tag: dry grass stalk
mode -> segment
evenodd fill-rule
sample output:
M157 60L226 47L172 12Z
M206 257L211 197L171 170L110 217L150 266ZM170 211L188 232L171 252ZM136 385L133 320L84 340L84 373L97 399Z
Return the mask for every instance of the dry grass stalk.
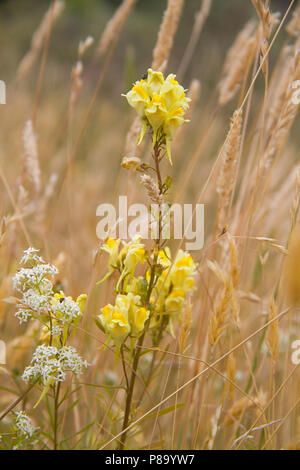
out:
M279 328L278 321L279 320L275 321L270 325L269 326L267 330L267 334L266 338L268 349L274 362L277 360L278 356ZM277 316L279 312L275 305L274 300L273 298L270 303L269 311L268 320L269 321L273 320Z
M207 445L208 450L212 450L214 445L215 440L219 427L219 422L222 410L222 406L221 405L217 407L216 411L211 418L210 422L211 426L210 433Z
M240 272L238 256L238 251L236 243L233 237L228 233L227 238L228 247L227 248L228 252L229 264L229 275L231 279L233 288L232 292L231 307L231 312L236 325L239 325L239 320L240 308L238 298L238 291L240 283Z
M182 321L182 324L180 332L178 344L179 344L179 351L182 355L186 352L187 348L187 342L191 332L192 322L192 305L191 301L188 301L188 302L185 309Z
M233 399L235 389L234 385L236 374L236 360L233 354L230 354L227 361L226 368L226 376L229 380L226 384L228 399L231 400Z
M78 49L78 60L72 69L71 74L71 79L72 85L71 90L70 103L71 111L74 106L76 102L83 83L82 77L83 71L83 66L82 59L84 54L88 48L92 45L94 41L92 37L88 36L85 41L80 41Z
M123 1L110 20L108 21L102 34L97 48L97 55L100 57L104 55L108 48L119 35L129 15L137 0L123 0Z
M298 215L300 204L300 168L298 165L296 172L296 187L295 196L293 202L293 204L290 215L291 223L291 229L293 230L297 222Z
M52 173L49 178L48 183L47 183L43 194L39 202L38 210L38 214L37 214L40 221L42 221L46 219L47 209L49 202L53 196L55 191L57 180L58 182L58 176L56 173Z
M235 240L230 234L228 231L227 236L227 238L229 247L229 251L230 271L231 277L233 284L233 286L236 290L239 286L240 282L240 272L238 258L238 251L237 246Z
M149 175L145 174L144 173L141 177L141 181L147 192L148 196L152 202L156 203L157 204L161 204L163 200L162 195L161 195L157 184Z
M295 37L299 36L300 30L300 4L298 4L295 10L289 23L288 24L286 29L289 34L294 37Z
M142 151L143 145L143 141L138 147L137 144L138 138L140 134L141 128L141 121L139 117L136 117L132 123L128 132L126 136L125 151L126 155L129 156L135 156L137 157Z
M285 288L287 292L289 300L293 305L298 305L300 300L300 231L299 227L296 227L293 232L290 238L289 245L289 254L286 258L285 263L285 277L284 275L285 283Z
M257 397L251 399L247 397L243 397L235 402L228 411L226 416L224 420L224 426L229 426L239 421L241 415L254 409L258 412L264 405L266 401L266 397L264 393L259 392Z
M188 109L186 114L187 118L190 116L196 103L197 103L200 97L201 89L201 84L199 80L197 79L193 79L190 84L188 94L188 96L191 100L189 109Z
M88 36L84 41L80 41L78 49L78 54L79 58L82 58L85 53L89 47L91 47L94 42L94 40L92 36Z
M26 190L22 184L19 184L18 190L17 201L17 205L18 211L20 214L24 214L25 213L25 209L28 205L29 199L28 191Z
M295 439L287 448L290 450L300 450L300 419L299 415L296 419L296 432Z
M269 40L271 33L271 13L269 7L269 2L263 2L263 0L251 0L256 10L261 22L261 30L262 30L261 34L260 45L262 56L262 60L263 60L268 50L269 44ZM268 73L268 60L265 60L262 67L263 71L266 77Z
M217 230L221 231L226 224L227 210L229 206L237 177L237 168L239 156L242 121L242 110L237 110L233 115L229 132L221 152L220 165L221 165L217 181L217 192L219 196L217 216Z
M3 245L6 238L8 225L9 223L9 217L5 217L5 216L1 218L0 227L0 249L1 249Z
M81 61L78 61L72 69L71 76L71 80L72 84L70 100L70 106L72 107L74 106L77 99L83 83L82 78L83 66Z
M168 0L168 4L164 14L163 18L158 35L157 42L153 52L152 69L157 70L164 72L166 69L170 53L173 45L175 33L176 33L181 15L184 4L184 0Z
M219 341L227 325L228 311L229 304L230 304L232 288L229 283L223 288L218 304L211 315L209 327L209 339L211 347L214 347Z
M19 81L24 79L27 75L33 66L37 59L41 49L44 41L47 35L49 27L55 23L58 19L63 11L64 5L64 0L55 0L50 6L43 18L38 28L32 37L31 45L29 50L22 60L19 66L17 73L17 80Z
M222 290L219 296L216 307L211 315L209 330L209 337L211 346L215 346L221 337L230 319L234 321L235 325L239 326L239 321L240 307L238 297L239 297L240 271L239 267L237 245L229 233L224 244L224 268L223 270L217 262L208 261L208 266L222 283L223 285Z
M38 194L41 188L41 179L39 163L38 152L37 147L36 136L33 127L32 121L28 120L25 125L23 133L23 140L25 155L25 169L27 178L32 185L35 193Z
M233 293L233 287L231 277L221 269L217 262L208 261L208 266L215 274L222 283L223 285L222 289L217 302L216 306L211 314L208 334L210 343L213 348L219 341L227 325L230 306L232 305Z
M195 79L193 79L190 84L188 93L188 97L191 99L190 106L185 115L186 120L187 119L191 119L192 114L199 100L201 91L201 84L199 80ZM175 152L176 152L176 147L177 149L180 145L183 139L185 134L186 126L181 126L178 130L173 141L172 147Z
M255 51L257 46L258 36L254 34L256 23L253 21L249 21L238 35L233 44L227 53L225 62L222 74L222 78L219 84L219 104L224 105L230 101L236 94L245 75L245 72L249 67L254 57Z
M270 167L276 154L280 151L285 142L296 116L299 106L293 99L294 90L293 85L294 82L300 79L300 50L296 48L291 69L290 77L281 111L275 126L269 138L269 140L263 156L260 163L259 170L259 176L262 178Z
M3 322L4 322L7 305L3 300L5 298L9 295L11 288L11 276L7 275L2 281L0 285L0 326L2 326Z
M178 75L181 79L184 76L192 57L204 25L210 12L212 0L202 0L202 4L200 9L195 15L194 23L190 39L178 71Z
M275 73L274 77L272 76L271 88L269 90L269 103L268 108L266 129L266 133L269 134L273 131L284 104L285 103L286 93L290 83L290 78L292 71L293 64L292 59L290 55L291 47L287 46L283 50L277 74Z
M8 343L6 353L8 361L9 366L12 370L15 367L20 367L20 362L25 354L28 354L32 345L33 340L37 340L36 339L41 329L40 323L38 321L34 321L33 323L29 325L26 331L23 335L15 337L13 340Z
M272 195L272 199L267 207L261 207L259 215L260 220L264 221L266 233L270 233L278 222L290 210L290 216L291 226L293 230L296 220L296 213L298 205L297 201L300 196L300 186L298 191L296 186L296 193L294 199L294 204L292 201L291 188L295 186L295 181L299 172L298 166L292 168L292 169L285 179L274 184L274 188L276 188L276 192ZM292 202L293 206L291 210L290 208ZM274 218L274 214L276 214L276 218Z

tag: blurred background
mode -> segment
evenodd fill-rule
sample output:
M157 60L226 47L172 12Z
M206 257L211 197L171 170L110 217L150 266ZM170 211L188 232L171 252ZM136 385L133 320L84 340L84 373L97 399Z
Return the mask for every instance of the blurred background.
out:
M106 80L106 87L118 100L121 85L127 85L126 80L140 75L149 65L153 48L163 12L167 2L163 0L139 0L125 25L108 78ZM97 42L105 25L115 10L122 2L118 0L66 0L64 13L55 28L55 33L51 39L49 58L55 66L51 79L52 86L56 87L62 75L69 76L69 63L76 59L76 42L91 34ZM212 79L212 67L217 74L221 69L225 52L242 26L251 16L255 17L255 12L250 0L214 0L211 13L205 27L186 77L187 83L190 78L198 77L203 80ZM0 35L1 55L1 69L2 79L9 81L13 79L18 63L29 48L32 34L38 26L41 19L51 2L47 0L1 0L0 5L1 31ZM169 70L176 70L188 41L195 14L201 6L201 0L186 0L184 10L169 66ZM272 0L272 10L283 12L289 5L289 0ZM130 62L132 77L128 76L128 62Z
M138 0L127 20L114 49L99 57L97 51L102 34L109 20L122 2L118 0L66 0L64 9L55 22L49 40L35 46L40 25L51 4L50 0L1 0L0 5L0 46L1 54L0 79L5 81L7 88L6 105L0 105L0 294L0 300L14 294L11 279L17 269L22 250L30 246L40 249L44 258L54 263L59 269L56 287L75 297L83 292L88 293L88 302L82 326L92 334L79 330L77 342L81 351L88 351L87 359L94 364L87 382L100 384L106 381L105 373L114 371L114 356L99 350L99 333L93 322L101 307L114 299L113 280L97 285L107 271L106 260L99 255L100 242L96 237L97 206L102 203L117 203L119 195L127 194L131 202L146 202L145 192L139 181L138 175L121 168L121 160L126 154L125 141L135 114L121 95L130 89L134 81L142 77L152 61L152 55L167 0ZM250 0L212 0L212 8L195 48L193 56L180 80L188 90L193 80L200 81L201 91L193 106L189 123L182 127L183 133L172 150L174 166L162 161L162 175L173 175L170 202L199 203L202 188L207 189L201 200L205 205L205 249L192 253L196 262L202 261L193 314L193 355L198 358L203 344L207 344L207 329L211 305L222 287L208 271L206 263L214 233L218 201L216 171L206 187L207 181L229 129L230 119L251 80L252 69L232 100L223 106L218 106L218 88L227 51L246 23L253 18L258 22L257 14ZM299 115L295 120L291 138L277 156L275 170L269 171L265 191L257 191L257 221L249 235L271 237L285 245L290 232L290 212L295 196L295 178L299 156ZM241 293L243 311L242 328L237 333L241 339L262 325L266 311L265 305L274 294L282 268L282 247L276 244L274 252L260 240L249 240L244 236L241 243L243 286ZM248 202L251 198L258 157L257 142L260 131L260 115L264 98L264 75L259 73L249 111L249 117L234 205L238 202L241 193L242 206L237 209L238 233L248 235ZM28 365L38 332L19 325L13 314L13 307L0 301L0 337L8 341L8 350L10 378L19 386L19 375L24 363ZM191 36L195 15L201 8L202 0L186 0L166 73L175 73L179 70ZM281 61L282 46L289 44L293 55L294 38L289 38L284 26L270 53L270 77L275 76L275 86L288 69L285 61ZM37 140L37 151L40 170L40 188L35 190L33 178L36 168L27 169L25 129L27 120L32 120ZM96 389L86 394L82 422L106 414L107 402ZM78 79L80 86L74 104L70 106L78 55L78 45L90 35L95 40L81 58L82 66ZM281 409L273 417L283 417L285 408L299 400L299 379L291 389L289 384L279 396ZM288 337L294 339L299 331L289 319L290 337L282 330L283 341L281 369L290 370ZM250 356L255 355L256 347L251 344L245 356L241 353L237 383L246 385ZM267 391L268 386L265 366L268 362L265 347L259 365L258 386ZM208 393L207 401L219 406L223 383L213 378L215 397ZM271 9L282 17L291 0L271 0ZM296 428L295 419L278 445L300 435L300 419ZM199 432L205 434L211 420L210 410L219 410L208 403ZM190 395L185 396L188 409L183 408L183 423L189 411L192 422L198 419L196 408L190 407ZM20 71L29 52L35 57L25 73ZM1 394L0 406L7 406L12 400L11 395ZM183 368L187 378L201 363ZM143 160L150 162L150 146L145 145ZM274 118L276 123L283 108L274 100L278 108ZM230 428L222 442L233 442ZM273 118L271 96L267 116ZM103 400L103 408L95 412L98 400ZM155 397L161 396L159 379ZM168 440L171 425L164 426ZM194 396L201 401L201 394L197 388ZM146 443L141 433L140 447ZM179 244L170 242L173 251ZM189 174L189 162L195 162ZM227 340L232 344L231 330ZM272 138L276 141L276 125Z
M45 58L42 50L24 78L17 80L20 63L31 47L32 39L51 3L46 0L5 0L0 2L0 34L1 64L0 79L5 81L7 86L7 104L0 107L0 149L7 179L13 193L17 195L21 184L24 184L24 151L22 137L25 122L34 115L42 182L46 189L53 174L58 178L46 220L44 244L50 256L60 250L91 253L98 244L96 236L96 207L103 202L115 202L117 196L135 185L140 199L142 193L136 180L128 180L128 173L119 167L124 154L126 135L135 115L121 95L129 90L135 80L141 77L150 65L162 16L167 4L166 0L139 0L125 23L91 110L72 163L71 184L68 201L64 173L89 108L99 78L105 66L105 56L99 58L96 53L103 29L122 1L116 0L66 0L64 9L54 25ZM175 186L195 149L200 136L206 132L208 123L216 111L218 96L217 87L219 83L226 52L246 22L258 18L250 0L213 0L212 9L182 80L187 89L194 78L201 82L200 98L193 110L191 121L185 128L184 146L176 150L172 174ZM235 100L220 109L215 120L213 134L205 146L196 166L183 196L185 202L195 201L201 186L205 181L228 130L230 118L236 106ZM186 0L167 70L168 74L177 72L190 37L195 15L203 3L199 0ZM71 72L78 59L78 44L89 36L94 37L94 43L83 56L82 84L71 122L67 120L72 85ZM69 272L81 286L83 277L74 275L74 266L80 264L83 271L87 269L86 260L69 257ZM26 222L32 232L32 242L40 246L41 234L36 231L35 218L28 215ZM272 0L272 12L279 11L282 16L289 4L288 0ZM6 207L11 205L8 193L1 188L0 216L6 214ZM286 37L284 30L279 36L270 56L271 65ZM210 233L214 210L214 201L210 201L208 192L209 213L206 218L206 230ZM262 74L257 81L257 90L263 90ZM65 217L65 211L73 216L71 221Z

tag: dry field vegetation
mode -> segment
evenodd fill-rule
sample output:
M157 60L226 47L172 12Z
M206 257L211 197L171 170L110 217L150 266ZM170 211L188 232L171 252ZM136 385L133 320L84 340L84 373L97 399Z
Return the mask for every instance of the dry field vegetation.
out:
M148 67L167 75L174 72L191 100L184 119L190 119L172 137L172 167L164 153L168 135L159 134L153 149L150 123L140 146L135 145L142 123L120 93L126 94L142 74L133 76L132 53L127 51L125 89L118 83L119 102L110 102L109 83L116 55L138 0L123 0L99 36L92 39L86 24L86 39L78 37L73 49L74 62L64 63L69 79L55 75L51 45L57 27L64 24L65 9L62 0L53 0L33 35L29 49L15 68L15 76L7 86L7 105L1 105L0 178L0 339L6 342L6 364L0 367L0 449L300 449L299 368L292 360L293 342L300 339L299 305L300 297L300 230L299 226L300 180L297 143L298 84L300 77L300 5L288 1L279 15L268 0L249 0L249 17L225 53L220 76L203 75L211 87L196 76L186 80L216 0L199 0L197 16L188 19L192 25L176 70L170 68L172 54L176 56L176 39L188 0L167 0ZM124 244L124 257L116 253L113 239L104 244L96 237L96 207L101 203L117 203L119 195L127 195L130 202L168 201L182 203L205 203L205 244L202 250L183 255L184 240L168 242L173 257L169 260L161 240ZM140 303L128 325L117 312L114 325L106 323L117 297L129 297L129 292L139 293ZM39 254L29 251L22 267L19 262L29 246L40 250ZM56 87L43 85L50 76ZM133 275L137 261L137 284ZM42 276L33 283L31 275ZM111 270L110 277L97 283Z

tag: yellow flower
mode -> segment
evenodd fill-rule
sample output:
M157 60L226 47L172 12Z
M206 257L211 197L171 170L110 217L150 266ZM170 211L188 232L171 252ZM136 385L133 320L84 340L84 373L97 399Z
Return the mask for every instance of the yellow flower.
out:
M102 245L101 250L107 252L109 255L109 263L110 269L118 265L118 255L119 251L120 241L119 239L108 238L105 243L106 244Z
M145 80L146 86L147 86L149 95L152 97L157 94L158 94L161 88L164 83L164 77L162 73L157 71L153 71L150 67L147 72L147 79Z
M180 320L183 311L185 307L187 294L193 290L194 283L194 279L196 272L196 265L193 259L189 253L179 250L173 263L170 251L167 246L165 249L159 252L157 262L163 269L157 280L156 284L151 296L150 301L154 306L156 315L151 316L150 328L156 328L161 322L165 315L168 315L168 325L171 333L174 337L173 319Z
M186 296L186 294L184 290L179 288L174 288L171 292L169 296L167 298L165 303L166 305L166 312L173 315L178 316L180 315L185 304Z
M120 347L130 332L130 326L128 320L128 315L126 309L118 310L118 307L109 304L101 309L102 313L99 316L100 321L104 329L108 336L112 338L116 346Z
M193 289L194 283L194 277L196 273L196 265L192 257L189 253L182 251L184 250L179 250L175 260L174 264L171 269L170 274L170 280L174 287L180 288L187 292Z
M82 314L84 313L85 304L87 297L87 295L85 294L81 294L81 295L77 297L76 302L78 305Z
M109 277L113 272L115 268L119 267L119 248L121 240L118 239L116 240L112 238L107 238L106 243L101 246L101 250L109 254L109 259L108 263L109 267L109 271L107 273L97 284L101 283Z
M149 311L140 305L141 296L130 293L126 295L120 294L116 295L115 306L109 304L101 309L102 313L99 317L101 323L105 331L113 340L118 348L124 342L128 335L133 337L137 337L144 331L145 323L149 317Z
M122 258L125 269L127 274L129 273L133 275L137 264L139 263L143 264L145 261L145 255L146 253L144 244L141 243L141 237L134 237L130 242L124 243L124 247L122 249L120 253L120 257Z
M127 283L130 282L134 274L136 266L139 263L143 264L145 261L146 252L144 244L141 243L141 237L137 236L127 243L122 241L123 246L121 250L119 251L121 240L117 239L108 238L105 244L101 248L101 250L107 252L109 255L109 272L97 283L99 284L108 278L116 268L121 274L116 286L117 291L122 284L122 290L126 289Z
M185 90L175 79L176 76L174 74L170 74L166 79L163 84L160 90L160 94L164 99L166 106L170 113L171 113L178 108L182 108L183 111L188 109L190 99L186 98Z
M157 138L158 130L163 127L166 121L168 116L168 112L163 98L158 95L154 95L148 107L146 108L145 113L149 123L153 130L153 145L155 145Z
M159 251L158 262L164 269L157 282L158 289L163 288L166 293L169 292L171 286L173 287L182 289L186 292L193 289L194 283L194 277L196 273L196 265L191 255L183 250L179 250L173 264L172 262L169 248L168 247L163 251Z
M140 306L141 302L141 297L132 293L128 293L127 295L118 294L116 298L116 307L126 314L131 328L131 335L137 337L144 329L144 325L149 316L149 312L145 308Z
M145 323L149 317L149 311L148 311L143 307L139 307L141 308L136 308L133 310L132 321L132 332L134 336L138 336L141 332L143 332L145 325Z
M162 143L166 144L167 155L171 163L171 143L177 129L185 122L184 115L189 106L190 99L186 97L185 90L175 79L175 74L170 74L165 80L162 73L148 69L147 79L135 82L133 87L125 96L130 106L134 108L141 119L142 123L141 132L138 141L138 145L142 140L148 127L152 128L153 134L153 147L159 138Z
M170 250L167 246L164 250L159 251L158 259L158 263L164 267L169 267L171 263L171 257Z
M139 117L143 118L146 108L150 102L150 98L148 92L147 85L146 87L145 81L141 80L141 81L135 83L135 84L131 90L125 95L128 101L129 105L133 107L136 111L139 116Z

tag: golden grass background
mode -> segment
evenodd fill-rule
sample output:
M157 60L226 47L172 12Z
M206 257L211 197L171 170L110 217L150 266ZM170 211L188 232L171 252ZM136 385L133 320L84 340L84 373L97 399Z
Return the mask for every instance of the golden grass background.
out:
M119 194L127 194L131 202L144 202L144 195L136 174L127 172L120 165L123 157L133 153L148 161L150 148L137 149L134 144L137 122L121 95L151 66L175 73L194 97L188 123L177 136L173 146L174 166L171 170L165 161L163 171L173 177L172 197L174 202L205 203L205 248L192 254L199 264L195 295L174 340L170 335L166 337L157 354L156 370L143 402L134 415L135 424L128 435L128 448L191 449L263 449L300 448L299 394L299 370L291 363L292 342L300 338L298 302L300 289L298 220L299 188L297 106L293 105L291 84L300 78L299 53L300 10L290 11L284 23L280 24L290 2L271 2L271 14L266 2L212 1L186 1L157 2L151 11L141 2L126 1L122 2L102 2L100 6L68 1L61 10L59 2L40 2L33 15L20 1L3 3L1 34L4 79L7 84L7 105L1 105L0 148L1 201L0 206L0 299L13 295L11 281L22 251L29 245L40 248L44 257L60 267L58 282L69 295L88 294L87 309L73 344L92 365L83 376L70 384L76 390L65 408L61 436L61 448L115 448L117 440L107 443L119 433L124 409L124 392L116 388L124 380L121 367L114 368L114 352L101 348L105 338L93 322L101 307L113 298L113 279L102 285L95 285L106 271L106 258L99 252L100 242L96 236L96 207L103 202L116 203ZM0 416L26 388L20 377L38 341L40 327L34 323L19 326L13 306L2 301L0 305L0 338L7 343L7 365L0 369ZM47 434L50 426L46 403L33 410L39 391L34 389L20 402L35 423ZM78 57L78 44L91 35L95 39L93 44ZM12 417L9 413L1 422L0 432L8 432ZM151 350L141 360L140 375L146 374ZM34 127L24 134L25 122L30 119ZM136 400L143 385L139 380Z

